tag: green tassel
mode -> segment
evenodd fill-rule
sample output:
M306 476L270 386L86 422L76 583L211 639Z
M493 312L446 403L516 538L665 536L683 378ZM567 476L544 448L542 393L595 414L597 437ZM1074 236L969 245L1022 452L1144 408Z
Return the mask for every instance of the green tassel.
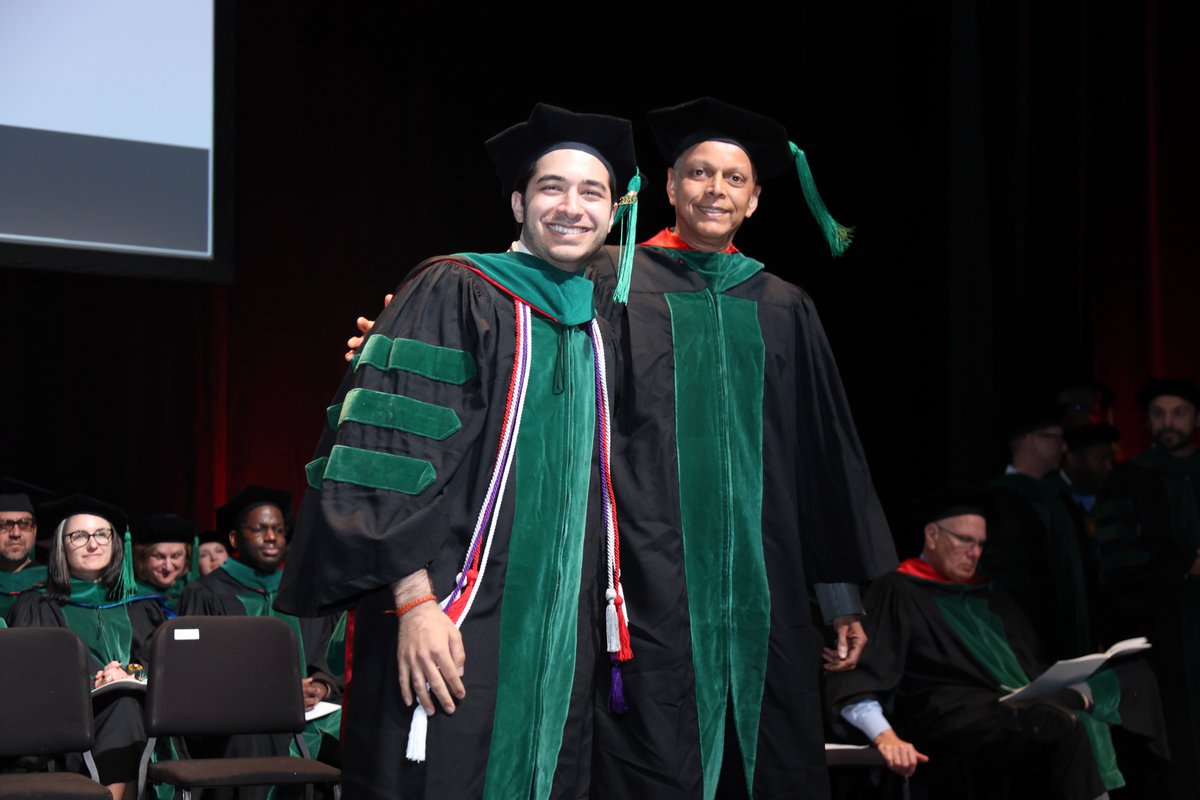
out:
M821 227L824 235L830 247L832 256L837 257L843 255L853 240L854 228L841 225L834 220L827 209L818 192L804 152L795 143L789 142L805 199L813 216Z
M136 591L133 563L131 532L127 526L124 536L124 550L122 560L119 595L116 599L122 601L134 596Z
M189 583L196 581L200 577L199 564L199 549L200 543L198 533L194 536L191 554L190 565L187 577Z
M617 282L613 295L613 302L621 304L627 303L632 271L633 256L636 242L637 206L638 194L642 185L642 174L637 169L628 184L627 193L618 201L617 220L621 225L617 272Z

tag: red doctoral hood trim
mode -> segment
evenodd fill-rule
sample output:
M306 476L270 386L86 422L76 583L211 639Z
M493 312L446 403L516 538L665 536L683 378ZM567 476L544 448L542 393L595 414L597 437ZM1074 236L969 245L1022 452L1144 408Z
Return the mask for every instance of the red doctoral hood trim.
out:
M947 577L922 558L915 557L907 559L900 564L897 571L903 574L922 579L949 584L959 583ZM988 582L976 575L967 584L972 585L980 585Z
M669 228L665 228L650 239L643 242L638 246L655 246L669 249L692 250L696 250L689 245L679 236ZM721 252L729 254L740 252L732 244Z

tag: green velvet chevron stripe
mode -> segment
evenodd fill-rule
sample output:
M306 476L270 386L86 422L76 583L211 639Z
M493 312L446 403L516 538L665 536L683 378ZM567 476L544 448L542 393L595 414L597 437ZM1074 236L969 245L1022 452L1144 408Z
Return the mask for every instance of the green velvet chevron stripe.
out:
M327 407L326 414L326 419L329 429L336 431L338 427L343 403L337 403Z
M420 401L409 397L360 388L356 388L347 393L335 425L348 421L407 432L441 441L456 433L462 427L459 418L453 409Z
M430 461L392 454L335 444L329 456L317 459L306 466L306 476L310 487L320 488L323 482L331 480L371 488L397 492L410 495L418 495L436 480L436 471Z
M402 370L444 383L464 384L476 374L476 366L473 356L466 351L431 345L416 340L400 338L394 340L381 335L375 335L368 338L354 367L356 370L364 364L368 364L380 370Z
M328 457L323 456L313 460L305 466L306 480L309 486L316 490L321 490Z

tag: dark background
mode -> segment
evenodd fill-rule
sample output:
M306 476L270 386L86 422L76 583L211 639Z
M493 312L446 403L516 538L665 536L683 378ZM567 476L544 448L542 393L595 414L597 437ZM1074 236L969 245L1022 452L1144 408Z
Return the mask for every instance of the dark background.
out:
M707 93L778 118L807 153L829 209L859 233L846 258L832 261L792 179L766 185L759 213L738 233L738 247L814 295L836 353L877 485L904 551L916 543L903 515L906 501L948 479L983 479L1004 468L1003 418L1013 398L1094 375L1113 386L1127 453L1147 443L1132 396L1147 374L1196 375L1200 275L1192 189L1200 174L1195 5L945 1L922 5L843 2L770 13L737 3L718 16L688 19L680 9L658 15L633 5L516 12L480 19L451 4L415 16L358 6L311 8L292 3L241 3L235 10L236 258L231 286L2 269L0 471L63 491L84 490L123 504L132 515L172 509L211 525L211 508L248 481L302 490L303 474L343 368L342 345L357 314L375 315L383 297L415 263L432 254L506 248L516 230L481 143L525 116L536 101L634 119L642 168L649 176L638 230L643 239L672 221L662 187L665 168L644 127L644 111Z

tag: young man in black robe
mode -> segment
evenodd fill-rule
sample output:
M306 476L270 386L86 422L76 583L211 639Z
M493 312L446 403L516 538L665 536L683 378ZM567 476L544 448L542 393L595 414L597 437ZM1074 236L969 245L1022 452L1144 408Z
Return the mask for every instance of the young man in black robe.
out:
M1178 796L1200 797L1200 454L1196 446L1200 393L1191 379L1150 379L1137 399L1146 413L1153 446L1115 467L1096 507L1104 594L1105 640L1118 640L1133 635L1146 635L1154 646L1147 656L1163 690L1172 757L1172 774Z
M327 646L336 621L334 617L301 618L274 610L273 605L279 591L283 562L287 555L292 495L287 491L251 485L242 489L216 510L217 531L223 531L235 555L217 569L187 585L179 601L179 616L274 616L282 619L294 629L302 678L301 689L307 711L321 701L338 702L342 683L332 675L327 662ZM241 735L215 740L189 740L190 753L196 757L287 755L292 737L285 735ZM306 738L310 753L315 758L321 749L322 734L336 738L341 716L335 713L309 723ZM236 790L228 789L212 790L213 797L266 798L268 787L246 787Z
M593 285L581 272L613 226L617 198L636 173L629 122L538 105L529 120L494 137L487 145L522 232L509 253L455 255L428 260L408 277L374 327L329 413L329 430L318 447L279 603L302 614L354 607L353 650L344 739L343 782L355 797L428 797L538 798L587 796L590 776L592 692L599 676L609 689L610 658L628 654L615 566L615 525L608 466L609 422L606 375L615 373L608 329L593 319Z
M1090 539L1095 537L1095 526L1092 512L1114 466L1120 433L1117 428L1108 424L1090 422L1064 431L1064 438L1068 448L1061 469L1048 478L1057 486L1068 494L1079 509L1084 513Z
M1028 774L1037 782L1049 778L1058 796L1089 800L1125 783L1116 763L1108 725L1117 724L1152 740L1162 756L1162 713L1153 679L1136 658L1096 672L1085 685L1067 688L1047 697L1005 705L998 700L1045 670L1037 637L1024 615L1004 592L976 574L980 556L988 542L988 495L977 490L948 488L916 504L924 529L924 548L919 558L911 558L872 585L864 600L870 645L855 671L826 676L826 693L832 710L861 731L878 748L893 770L909 776L926 760L942 763L965 761L988 775Z
M638 611L631 628L636 658L624 678L631 712L623 717L598 717L596 796L682 798L754 796L825 797L829 793L818 686L821 636L811 622L809 587L815 584L823 618L838 627L840 650L825 650L827 668L851 668L863 644L857 585L895 567L895 553L831 351L810 297L734 248L733 236L758 205L762 179L797 170L822 213L804 158L777 122L708 97L648 115L661 152L668 162L667 195L676 211L676 225L638 246L626 307L609 300L619 283L613 259L604 255L592 266L599 306L620 335L626 376L617 425L623 456L616 480L631 606ZM821 219L840 251L849 235L823 213Z

